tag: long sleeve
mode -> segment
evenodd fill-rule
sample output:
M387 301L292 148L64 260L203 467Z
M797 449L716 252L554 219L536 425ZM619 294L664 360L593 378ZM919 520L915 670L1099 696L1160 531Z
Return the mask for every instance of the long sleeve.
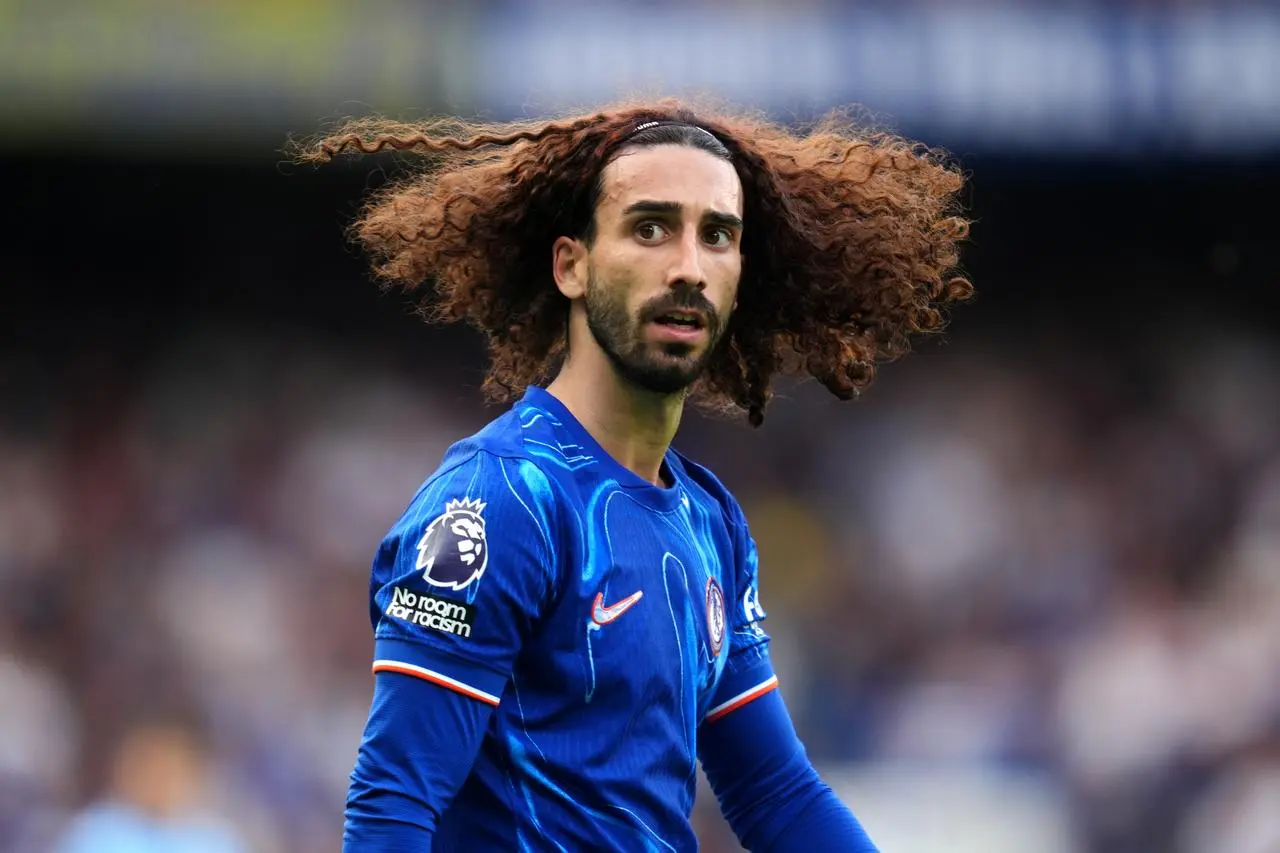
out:
M349 786L343 852L420 853L431 849L431 840L440 816L466 780L479 749L493 707L424 680L389 671L377 674L372 706Z
M443 812L463 787L480 751L486 728L508 685L518 656L556 588L555 504L546 478L531 462L475 451L452 458L427 482L383 542L374 561L370 586L370 616L374 631L375 694L349 789L344 836L345 853L360 851L429 850Z
M814 769L796 733L779 691L773 690L701 726L699 733L701 762L726 819L745 848L754 853L811 853L816 850L844 853L879 853L861 825Z

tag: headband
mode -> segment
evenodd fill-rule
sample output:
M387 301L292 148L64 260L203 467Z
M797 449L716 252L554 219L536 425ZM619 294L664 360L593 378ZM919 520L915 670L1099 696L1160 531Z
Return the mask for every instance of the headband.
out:
M718 143L724 145L716 136L709 131L697 125L685 121L675 120L653 120L640 123L625 139L630 139L642 132L655 127L670 126L675 126L688 127L701 132L710 137Z

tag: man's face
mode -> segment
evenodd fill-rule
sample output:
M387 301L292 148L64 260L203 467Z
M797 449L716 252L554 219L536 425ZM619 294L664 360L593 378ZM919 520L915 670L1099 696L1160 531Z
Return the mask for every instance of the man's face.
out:
M661 393L674 393L691 385L704 370L727 325L735 303L742 266L741 245L743 196L741 184L731 164L706 152L686 146L664 145L625 151L603 170L602 193L595 215L596 237L588 254L588 280L584 299L588 326L594 338L622 376L637 385Z

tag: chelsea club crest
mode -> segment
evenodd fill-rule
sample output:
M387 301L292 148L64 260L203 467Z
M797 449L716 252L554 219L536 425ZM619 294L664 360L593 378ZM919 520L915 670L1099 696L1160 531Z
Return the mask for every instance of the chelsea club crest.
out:
M711 654L713 658L719 655L722 648L725 634L726 619L724 599L721 587L714 579L709 579L706 588L706 615Z
M424 579L433 586L459 590L479 579L487 566L487 545L484 519L481 514L486 505L482 501L465 499L447 501L444 512L430 523L417 545L418 555L416 567L424 572Z

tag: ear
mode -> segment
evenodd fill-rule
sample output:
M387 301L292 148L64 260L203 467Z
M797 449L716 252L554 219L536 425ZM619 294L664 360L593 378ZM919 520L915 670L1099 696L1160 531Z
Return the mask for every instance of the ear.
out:
M553 246L553 273L557 287L563 295L572 300L581 298L585 295L588 277L588 250L581 240L564 236L557 238Z

